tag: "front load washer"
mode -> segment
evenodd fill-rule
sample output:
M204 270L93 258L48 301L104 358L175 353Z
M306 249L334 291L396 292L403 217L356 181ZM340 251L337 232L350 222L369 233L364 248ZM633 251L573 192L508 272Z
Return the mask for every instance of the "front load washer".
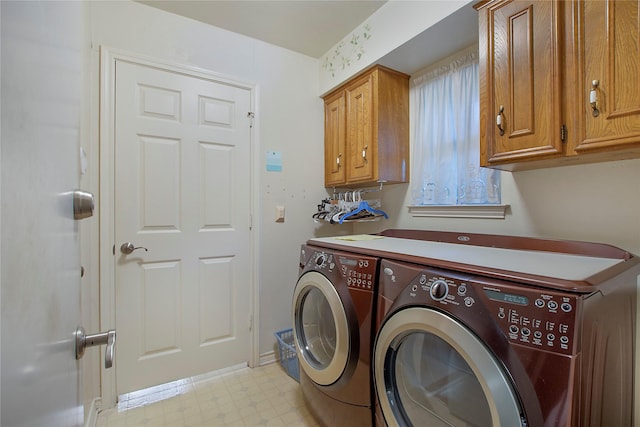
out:
M300 366L300 383L307 406L317 420L326 426L370 427L373 422L373 393L371 373L371 357L373 336L375 295L379 258L306 245L302 245L300 255L300 272L293 296L293 327L294 341Z
M380 426L529 426L560 427L605 426L632 427L634 420L634 362L637 285L640 272L638 257L608 245L455 233L405 232L394 231L358 250L379 254L385 252L380 268L373 364L375 389L375 423ZM336 244L326 239L327 247Z

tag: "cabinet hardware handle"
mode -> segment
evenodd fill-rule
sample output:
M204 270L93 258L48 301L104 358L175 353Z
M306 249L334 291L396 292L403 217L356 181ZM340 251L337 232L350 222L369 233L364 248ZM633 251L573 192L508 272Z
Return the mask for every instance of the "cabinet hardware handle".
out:
M338 168L342 167L341 166L340 157L341 159L342 153L339 153L336 159L336 163Z
M589 95L589 99L592 110L592 116L594 117L598 117L600 113L597 107L597 94L596 90L597 90L599 84L599 80L593 80L592 83L592 87Z
M368 147L368 145L365 145L363 150L362 151L362 157L366 162L366 154Z
M496 118L496 124L498 128L500 131L500 136L503 136L505 132L503 126L502 127L503 121L503 117L504 107L501 105L499 108L499 112Z

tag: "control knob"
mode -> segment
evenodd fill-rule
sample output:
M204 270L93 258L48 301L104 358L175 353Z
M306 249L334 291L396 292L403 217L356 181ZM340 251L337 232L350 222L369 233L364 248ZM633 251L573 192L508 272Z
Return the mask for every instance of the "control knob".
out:
M327 260L327 256L323 253L319 253L315 260L315 262L316 266L321 268L325 266Z
M448 294L448 287L447 283L443 280L437 280L432 283L429 293L432 299L436 301L440 301L446 298Z

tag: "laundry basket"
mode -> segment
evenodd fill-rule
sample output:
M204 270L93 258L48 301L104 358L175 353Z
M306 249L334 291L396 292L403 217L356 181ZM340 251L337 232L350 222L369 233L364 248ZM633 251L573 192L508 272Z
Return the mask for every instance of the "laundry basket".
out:
M279 349L280 363L290 377L299 382L299 365L295 348L293 333L293 329L286 329L274 333L278 342Z

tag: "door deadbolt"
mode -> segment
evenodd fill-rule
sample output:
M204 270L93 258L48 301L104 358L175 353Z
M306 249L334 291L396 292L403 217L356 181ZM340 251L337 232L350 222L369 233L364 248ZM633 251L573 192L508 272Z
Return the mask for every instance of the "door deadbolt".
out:
M94 197L92 193L81 190L74 190L73 193L73 203L74 219L78 220L88 218L93 216L95 204Z

